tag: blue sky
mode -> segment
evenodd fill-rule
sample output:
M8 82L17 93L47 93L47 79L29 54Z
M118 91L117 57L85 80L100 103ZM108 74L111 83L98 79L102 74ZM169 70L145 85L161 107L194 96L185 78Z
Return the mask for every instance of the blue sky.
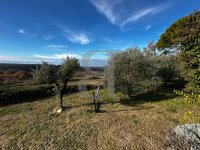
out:
M141 48L145 47L147 43L153 40L156 42L161 34L176 20L189 14L194 10L200 8L200 0L72 0L0 0L0 62L9 63L40 63L42 59L52 63L58 63L63 58L67 56L73 56L78 58L81 60L91 58L90 65L104 65L108 53L115 50L123 50L129 47L137 46Z

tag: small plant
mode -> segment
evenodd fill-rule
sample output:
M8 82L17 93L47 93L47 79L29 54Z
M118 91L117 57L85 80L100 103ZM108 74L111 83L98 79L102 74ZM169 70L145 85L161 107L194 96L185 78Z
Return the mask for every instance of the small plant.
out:
M185 101L190 104L195 104L200 105L200 94L193 94L195 93L190 94L186 93L187 92L175 90L174 92L178 95L183 96Z
M172 106L166 109L168 112L174 113L177 113L177 109L174 105L172 108Z
M132 125L133 124L137 124L137 120L136 115L132 115L131 118Z
M180 120L179 123L181 124L185 124L189 122L189 121L192 122L190 121L195 122L199 122L200 120L200 115L195 113L196 112L191 111L187 111L187 113L186 111Z
M199 106L200 106L200 94L189 94L183 91L179 91L175 90L174 92L178 95L183 96L185 101L189 104L193 104ZM187 111L182 117L180 121L181 124L184 124L191 120L196 122L197 120L197 123L200 119L200 115L199 114L195 114L195 113L191 111Z

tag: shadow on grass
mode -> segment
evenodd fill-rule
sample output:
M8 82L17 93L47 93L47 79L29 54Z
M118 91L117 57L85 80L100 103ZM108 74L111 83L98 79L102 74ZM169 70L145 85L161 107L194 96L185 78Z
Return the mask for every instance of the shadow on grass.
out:
M137 110L141 110L155 108L151 106L152 107L138 107L131 109L125 109L121 110L109 111L107 112L109 113L122 112L132 111Z
M18 89L14 91L9 91L2 93L0 93L0 107L3 106L11 105L16 104L28 102L41 101L51 97L52 95L51 91L52 87L37 87L39 88L27 89L29 88L22 90Z
M16 87L13 89L8 87L2 90L2 84L0 87L0 107L5 106L17 104L28 102L40 101L45 100L48 98L52 97L54 94L52 89L55 87L52 85L43 86L39 86L33 85L33 87L32 87L29 85L12 85ZM68 86L65 92L66 95L75 93L79 92L79 88L78 85L68 85ZM88 84L84 85L81 86L86 87L86 90L91 90L96 88L96 86ZM102 85L101 88L103 88Z
M132 106L138 106L136 105L142 104L148 102L156 102L168 100L173 98L178 97L174 94L160 93L147 93L145 94L141 94L136 96L130 97L132 98L123 99L119 102L123 105Z
M167 86L156 92L154 92L142 94L137 95L130 98L124 99L123 99L119 102L123 105L130 106L136 106L144 103L151 102L156 102L168 100L179 96L174 93L174 90L182 90L185 86L186 82L182 80L171 80L173 81L169 82Z
M95 112L95 110L93 109L87 110L87 112L102 113L110 113L121 112L132 111L137 110L150 109L155 107L151 106L148 107L144 106L143 106L138 103L134 103L130 106L134 106L136 108L130 109L116 110L112 111L100 109L99 112ZM84 106L92 106L95 104L91 103L82 103L84 104L77 105L65 106L63 107L63 111L68 111L69 109L78 108ZM104 101L100 104L101 106L104 105L117 103L121 103L122 101L109 102L110 101ZM123 101L124 102L124 99Z

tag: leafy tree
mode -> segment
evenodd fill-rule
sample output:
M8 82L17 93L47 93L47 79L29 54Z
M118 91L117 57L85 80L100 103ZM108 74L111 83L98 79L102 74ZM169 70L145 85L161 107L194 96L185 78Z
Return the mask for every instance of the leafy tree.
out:
M34 69L32 73L33 77L33 80L38 84L49 84L55 82L55 78L56 70L55 66L51 65L44 61L42 61L42 63L39 69L38 65L35 71Z
M63 97L65 93L67 88L67 84L70 79L76 70L80 65L78 59L69 57L67 57L67 58L63 60L61 66L57 67L50 65L46 62L43 62L40 68L38 68L34 71L33 72L33 76L36 82L40 84L42 84L46 83L50 84L54 83L55 85L54 91L59 102L59 105L62 109L63 105Z
M63 97L65 93L67 86L67 84L70 79L73 75L76 70L80 65L78 59L74 58L67 57L65 60L63 60L61 65L56 76L57 82L56 80L55 85L54 92L55 92L61 108L63 107Z
M166 87L168 83L172 78L174 75L175 77L177 70L178 72L177 65L176 56L174 55L169 55L161 54L163 55L159 55L157 58L157 70L158 68L157 73L157 75L161 78L162 78L165 88Z
M169 51L165 52L159 52L156 48L156 46L153 41L149 43L145 49L144 47L144 54L150 62L148 63L151 64L147 69L149 70L149 74L148 72L147 76L150 76L150 80L153 77L158 78L159 76L166 88L168 82L177 74L178 70L176 58L175 54L170 51L170 54ZM155 69L156 67L156 71ZM150 67L151 66L153 67Z
M156 69L152 60L146 56L137 48L130 48L125 51L113 54L110 59L110 60L106 69L106 77L108 82L112 81L112 79L114 79L115 87L116 88L121 90L126 94L129 96L142 90L143 86L147 80L149 87L150 85L150 81L156 80L158 81L155 76L156 72Z
M174 50L175 49L179 52L180 52L179 56L180 60L183 65L183 74L185 79L189 82L187 86L187 90L190 92L195 93L199 93L200 91L200 11L197 10L190 15L183 18L177 21L168 28L165 33L162 34L159 40L156 45L157 47L158 48L165 51L170 49Z

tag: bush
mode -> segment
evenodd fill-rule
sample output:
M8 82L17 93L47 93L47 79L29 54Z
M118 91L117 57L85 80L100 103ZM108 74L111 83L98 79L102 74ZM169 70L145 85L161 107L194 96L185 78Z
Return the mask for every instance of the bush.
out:
M32 73L33 77L33 80L38 84L47 84L54 83L55 79L56 70L55 67L56 66L50 65L46 62L43 61L41 67L39 68L37 67L35 71L34 69Z
M24 71L19 71L15 73L14 76L15 79L24 80L26 80L30 78L32 76L30 74Z
M17 70L12 69L4 71L4 74L14 74L18 71Z
M120 90L121 91L129 96L139 93L142 91L147 91L149 92L150 90L158 88L161 84L160 79L157 75L157 68L155 59L151 59L154 58L147 55L146 55L139 50L141 49L135 48L131 48L124 51L113 54L110 59L110 60L106 69L106 79L107 85L113 84L111 88L116 88L116 90Z

